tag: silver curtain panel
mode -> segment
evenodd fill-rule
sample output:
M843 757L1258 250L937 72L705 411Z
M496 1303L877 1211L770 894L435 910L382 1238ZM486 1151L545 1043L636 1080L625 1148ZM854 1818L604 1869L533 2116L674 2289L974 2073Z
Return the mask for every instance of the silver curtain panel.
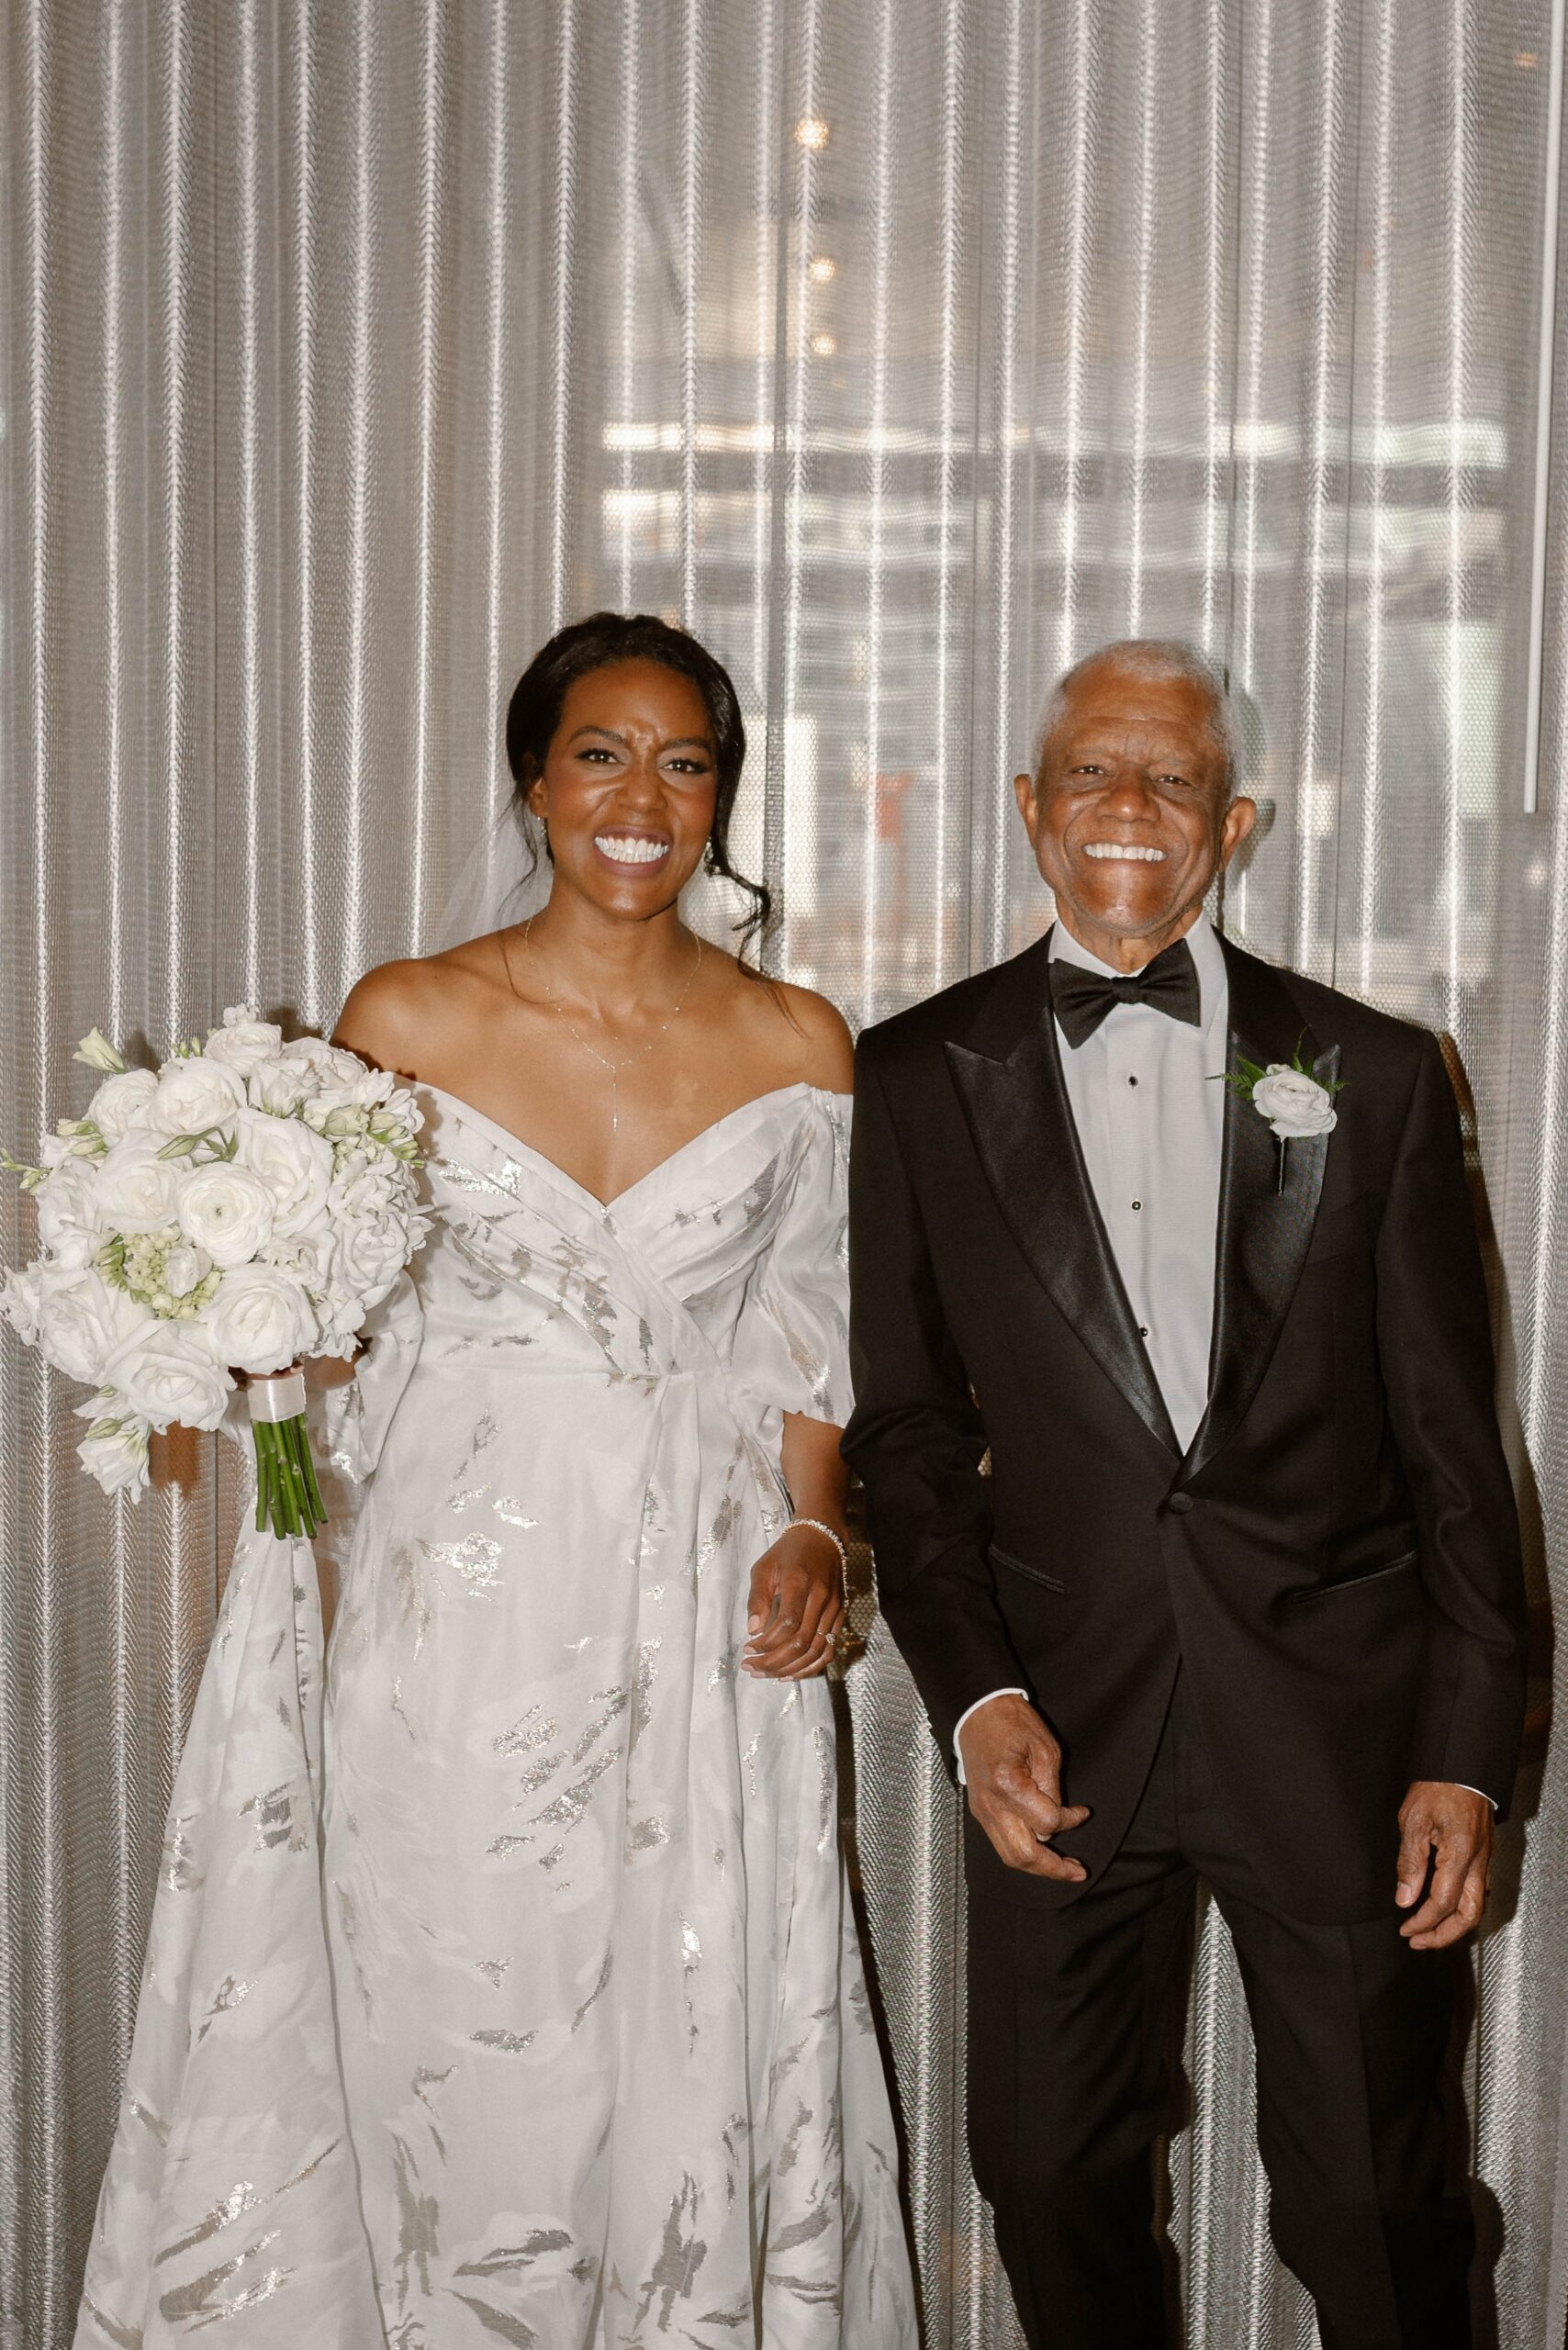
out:
M1189 633L1227 662L1249 711L1250 778L1271 821L1226 918L1251 945L1449 1033L1462 1068L1536 1597L1568 1569L1568 855L1562 480L1550 550L1541 814L1522 813L1534 389L1549 48L1549 0L6 0L0 66L1 1136L20 1145L81 1096L69 1046L93 1020L161 1046L243 995L321 1026L367 965L431 942L454 877L501 802L500 713L516 670L554 623L603 602L684 618L734 665L753 728L741 846L784 892L780 965L867 1020L1018 947L1046 917L1005 789L1049 677L1098 639L1132 631ZM65 2344L125 2052L165 1799L234 1524L236 1498L206 1442L165 1445L157 1494L139 1509L100 1502L76 1468L70 1397L7 1340L0 1360L0 2340L11 2350ZM961 1939L954 1807L898 1662L879 1641L851 1679L857 1844L902 2109L931 2350L997 2350L1016 2339L963 2154ZM1543 1766L1538 1722L1475 1977L1464 2070L1484 2342L1560 2350L1563 2333L1564 1774ZM1246 2022L1224 1933L1202 1921L1187 2053L1194 2118L1171 2148L1172 2228L1193 2350L1311 2344L1312 2320L1270 2252L1253 2151ZM30 1254L30 1217L6 1187L4 1248Z

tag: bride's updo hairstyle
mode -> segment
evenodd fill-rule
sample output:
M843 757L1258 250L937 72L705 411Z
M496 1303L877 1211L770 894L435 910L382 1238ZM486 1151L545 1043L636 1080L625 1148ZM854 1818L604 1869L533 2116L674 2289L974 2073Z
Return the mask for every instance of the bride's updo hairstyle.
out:
M517 683L508 709L505 746L521 811L527 816L527 795L543 767L570 686L592 671L631 661L655 663L693 681L701 696L713 733L716 766L714 813L704 862L707 873L731 880L750 901L749 911L736 927L742 952L767 933L772 918L772 896L767 886L739 874L730 860L728 830L745 756L745 735L738 697L728 672L695 637L653 615L599 611L557 632L533 657Z

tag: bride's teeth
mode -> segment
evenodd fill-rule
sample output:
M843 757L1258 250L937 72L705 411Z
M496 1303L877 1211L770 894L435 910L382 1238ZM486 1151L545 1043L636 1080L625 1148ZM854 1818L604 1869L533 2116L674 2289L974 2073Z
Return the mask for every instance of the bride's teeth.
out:
M604 853L615 861L630 864L649 864L660 860L667 853L668 842L639 836L600 836L597 844Z
M1164 851L1151 846L1108 843L1085 844L1085 855L1099 861L1126 861L1164 862L1166 855Z

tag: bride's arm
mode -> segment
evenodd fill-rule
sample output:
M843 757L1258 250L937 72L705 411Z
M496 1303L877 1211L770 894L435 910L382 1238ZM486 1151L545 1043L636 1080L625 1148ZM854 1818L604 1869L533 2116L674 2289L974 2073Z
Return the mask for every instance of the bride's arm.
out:
M845 1504L848 1476L839 1451L841 1431L833 1425L798 1414L785 1414L782 1426L781 1469L797 1519L757 1561L753 1572L748 1614L749 1641L743 1662L745 1670L772 1678L805 1678L822 1673L831 1660L834 1637L845 1617L845 1594L840 1552L823 1527L846 1540Z

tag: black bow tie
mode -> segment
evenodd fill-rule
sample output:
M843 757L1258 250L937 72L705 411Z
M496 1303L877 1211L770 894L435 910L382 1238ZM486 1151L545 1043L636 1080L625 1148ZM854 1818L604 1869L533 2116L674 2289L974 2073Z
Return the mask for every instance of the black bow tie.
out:
M1048 965L1054 1013L1073 1050L1086 1043L1116 1004L1145 1004L1187 1024L1201 1024L1200 990L1197 971L1184 937L1164 950L1137 974L1110 977L1089 970L1068 960L1055 959Z

